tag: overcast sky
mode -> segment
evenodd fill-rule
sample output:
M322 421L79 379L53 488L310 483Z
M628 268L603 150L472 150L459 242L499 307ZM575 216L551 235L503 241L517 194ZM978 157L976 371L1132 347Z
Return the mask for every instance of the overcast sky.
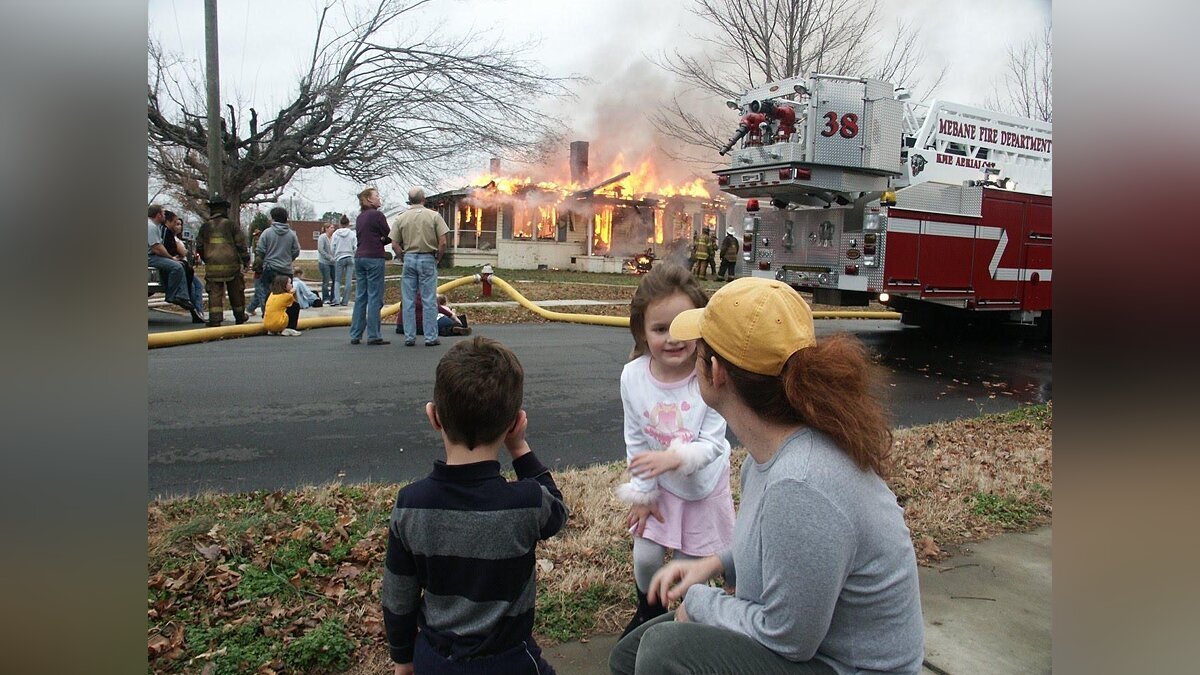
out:
M654 133L644 116L654 97L671 90L672 80L645 58L664 49L692 44L688 36L706 29L689 13L687 0L438 0L419 11L423 25L448 34L483 30L512 42L538 41L531 54L551 75L584 75L593 81L578 88L578 98L562 115L580 139L593 142L593 167L599 138L622 136L628 148L653 145ZM882 28L889 29L897 19L912 21L921 28L928 73L950 66L945 79L934 97L967 103L980 104L1000 80L1006 48L1035 34L1050 23L1050 0L1004 0L996 3L971 0L910 0L881 2ZM321 2L314 0L217 0L222 101L243 100L263 114L276 109L292 96L294 84L310 53ZM149 35L171 50L201 66L204 61L203 1L197 0L149 0ZM323 170L303 173L290 190L313 204L318 215L327 210L350 211L356 208L353 196L361 187ZM432 190L461 186L469 176L449 176ZM404 186L380 184L398 202ZM370 0L346 0L345 5L370 4Z

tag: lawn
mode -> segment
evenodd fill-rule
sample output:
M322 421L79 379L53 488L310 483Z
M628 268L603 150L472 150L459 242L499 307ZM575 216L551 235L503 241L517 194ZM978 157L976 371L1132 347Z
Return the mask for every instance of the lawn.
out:
M148 673L223 673L380 672L387 667L379 597L387 521L398 484L326 485L291 491L259 492L151 502L148 506ZM1024 531L1050 522L1052 515L1052 406L1023 407L1011 413L897 430L890 486L902 504L920 564L935 566L959 545L1007 531ZM572 515L562 533L538 547L537 636L544 644L619 631L634 607L629 539L622 524L624 511L612 491L623 478L623 462L555 473ZM740 447L734 451L734 494L738 498L737 468L747 455Z

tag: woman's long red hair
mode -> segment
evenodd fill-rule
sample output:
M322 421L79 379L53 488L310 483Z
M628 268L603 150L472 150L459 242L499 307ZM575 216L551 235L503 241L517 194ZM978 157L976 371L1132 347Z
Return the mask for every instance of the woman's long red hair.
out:
M825 433L864 470L871 470L881 477L888 477L892 438L888 416L881 402L877 369L860 341L850 335L838 334L818 341L813 345L792 354L778 377L753 373L734 366L700 341L699 346L706 361L710 355L716 357L727 370L734 389L745 403L763 419L784 424L800 423Z

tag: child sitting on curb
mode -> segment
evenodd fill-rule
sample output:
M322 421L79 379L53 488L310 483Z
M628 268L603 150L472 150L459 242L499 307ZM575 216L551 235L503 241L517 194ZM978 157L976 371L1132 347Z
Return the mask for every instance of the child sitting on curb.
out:
M285 275L277 275L271 281L271 292L265 303L263 324L269 335L298 336L302 333L297 329L300 305L295 296L292 279Z
M315 293L311 291L303 280L304 273L302 268L295 267L293 271L294 276L293 283L295 294L301 309L306 309L312 307L321 307L323 303L322 299Z
M438 310L438 336L471 335L471 330L467 324L467 319L465 315L456 313L448 304L448 297L444 294L437 294Z

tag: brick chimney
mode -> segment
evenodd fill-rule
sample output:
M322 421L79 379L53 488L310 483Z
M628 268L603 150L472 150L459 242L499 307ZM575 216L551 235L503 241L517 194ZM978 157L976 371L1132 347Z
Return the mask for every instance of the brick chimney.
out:
M582 185L586 185L588 181L588 165L589 143L585 141L574 141L570 143L570 174L572 182Z

